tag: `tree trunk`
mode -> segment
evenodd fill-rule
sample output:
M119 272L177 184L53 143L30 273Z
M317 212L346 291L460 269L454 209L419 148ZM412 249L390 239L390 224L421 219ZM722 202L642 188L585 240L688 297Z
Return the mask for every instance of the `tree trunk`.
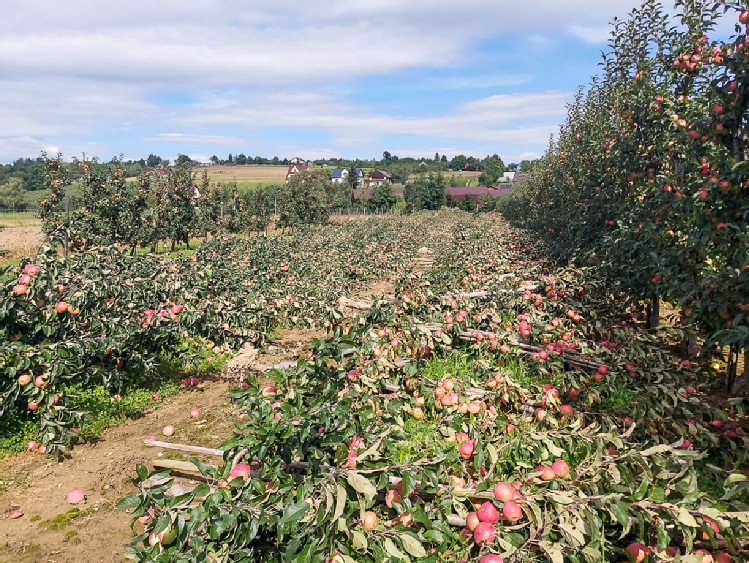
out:
M685 329L685 337L684 344L686 357L691 360L695 359L699 356L700 349L695 330L686 323L686 316L682 310L681 315L681 322Z
M648 328L652 329L657 328L660 324L660 302L658 294L653 294L648 308Z
M726 385L728 393L736 392L734 385L737 373L739 350L736 344L730 346L729 350L727 371L726 378Z

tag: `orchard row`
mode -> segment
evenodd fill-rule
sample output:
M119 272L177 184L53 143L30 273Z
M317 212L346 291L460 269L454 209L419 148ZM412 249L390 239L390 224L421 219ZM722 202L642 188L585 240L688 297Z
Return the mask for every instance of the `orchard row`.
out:
M291 237L217 238L203 244L193 257L166 259L153 255L127 256L117 247L100 247L61 258L55 245L44 248L33 260L1 271L2 291L0 306L0 416L37 420L40 428L36 440L49 454L60 455L69 447L81 425L83 413L71 408L70 388L103 384L114 394L131 385L148 385L157 375L157 364L172 357L192 361L204 350L226 353L248 342L261 346L271 332L281 326L328 328L339 322L340 314L335 307L340 296L352 294L380 276L401 271L411 263L419 241L420 219L397 225L375 221L319 228Z
M484 561L615 561L620 559L701 561L710 554L722 561L738 560L747 538L747 477L733 469L744 460L747 440L740 403L712 406L703 367L671 354L668 343L675 330L648 331L642 314L612 292L594 268L552 268L545 263L546 249L495 216L445 212L391 220L386 224L430 233L433 267L417 276L404 271L396 280L395 302L377 301L357 318L338 326L327 339L312 342L313 359L271 374L274 384L261 387L252 377L231 393L238 409L236 434L222 446L225 462L215 467L193 460L207 482L176 498L168 494L169 482L153 486L146 467L137 468L141 491L120 501L120 508L130 510L139 534L128 549L135 561Z
M682 325L702 334L705 353L730 345L728 385L735 379L738 353L749 346L749 166L745 158L749 105L749 37L746 30L749 13L741 2L676 1L678 13L675 23L661 5L648 0L626 20L616 23L601 74L572 104L560 134L537 165L526 184L501 201L504 214L550 242L551 258L596 266L612 285L627 291L633 301L651 301L651 326L657 325L659 301L669 301L680 312ZM727 21L735 26L735 34L726 40L716 28Z

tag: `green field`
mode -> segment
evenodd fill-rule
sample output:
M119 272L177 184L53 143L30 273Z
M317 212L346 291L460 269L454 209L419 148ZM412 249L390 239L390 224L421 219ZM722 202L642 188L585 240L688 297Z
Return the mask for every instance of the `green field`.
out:
M0 226L9 227L24 227L40 225L41 223L35 212L0 212Z
M212 182L236 182L238 188L253 188L265 185L284 183L288 166L282 165L243 165L231 166L221 165L194 169L199 178L205 169L208 171L209 177Z

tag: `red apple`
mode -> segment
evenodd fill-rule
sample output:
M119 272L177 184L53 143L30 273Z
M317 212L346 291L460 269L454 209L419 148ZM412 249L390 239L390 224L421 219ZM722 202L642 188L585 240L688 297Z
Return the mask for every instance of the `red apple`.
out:
M505 503L502 509L502 514L503 518L513 524L523 518L522 510L518 504L514 501L510 501Z
M275 386L273 385L268 385L262 388L261 395L267 397L274 396L277 394L277 390Z
M478 516L477 512L470 512L466 518L466 525L469 530L473 532L479 524L481 522Z
M566 461L562 460L557 460L552 464L551 468L554 474L558 477L565 477L569 474L570 468Z
M496 499L502 502L507 502L512 501L516 493L516 491L513 486L506 482L500 482L495 485L494 490L494 495Z
M492 502L488 501L483 503L477 511L478 517L481 522L487 522L493 524L499 521L500 514L499 512Z
M233 467L229 475L229 480L239 477L243 479L248 479L251 474L251 470L250 466L246 463L239 463L234 467Z
M648 547L638 542L632 542L626 549L626 555L630 563L642 563L648 556L649 551Z
M28 293L28 289L29 289L27 285L19 284L15 285L14 285L12 289L12 293L16 295L25 295Z
M551 467L545 466L540 466L536 468L536 471L540 473L540 477L542 480L549 481L554 479L556 475Z
M496 537L496 530L494 524L487 522L481 522L474 531L474 540L478 545L482 545L490 543L494 541Z
M460 456L464 459L468 460L472 457L475 447L475 440L467 440L460 445L459 450Z
M365 511L363 521L363 526L365 530L371 530L375 528L378 524L378 520L377 516L374 512L370 511Z

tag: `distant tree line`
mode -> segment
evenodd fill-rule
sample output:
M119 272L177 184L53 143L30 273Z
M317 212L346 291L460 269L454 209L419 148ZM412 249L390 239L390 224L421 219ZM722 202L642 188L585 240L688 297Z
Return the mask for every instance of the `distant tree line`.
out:
M480 159L470 156L458 155L448 159L446 155L437 153L431 158L399 157L385 150L381 159L355 159L331 158L314 160L313 164L320 167L380 169L390 174L394 183L404 185L414 176L425 176L447 172L480 172L478 183L484 185L495 185L502 177L506 171L529 170L533 164L530 160L506 165L497 154ZM36 158L19 158L11 164L0 165L0 208L22 209L26 207L35 208L41 192L45 187L46 154ZM126 160L121 157L113 157L108 164L119 166L125 178L133 178L151 170L170 169L172 161L150 153L146 159ZM224 159L215 155L209 160L216 165L289 165L289 159L276 156L269 158L258 156L251 157L241 154L230 154ZM69 162L61 162L61 171L69 184L79 184L82 180L81 163L86 162L97 162L84 156L80 159L75 157ZM173 164L182 167L188 166L195 167L201 164L180 153ZM461 185L463 180L455 175L448 175L442 180L452 187Z

